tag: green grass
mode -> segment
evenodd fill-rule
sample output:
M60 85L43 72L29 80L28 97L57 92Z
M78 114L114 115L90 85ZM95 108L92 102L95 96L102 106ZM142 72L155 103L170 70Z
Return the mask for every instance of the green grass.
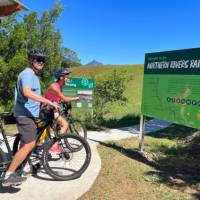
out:
M200 134L188 142L188 137L191 137L191 133L195 129L185 129L184 131L182 126L174 125L161 131L151 134L151 136L145 136L145 153L138 152L138 139L136 138L127 139L115 142L111 142L107 143L101 142L98 148L102 162L102 166L100 174L90 191L81 197L80 200L97 200L101 199L116 200L120 199L127 200L131 199L138 200L195 200L200 198L200 174L199 170L200 162L199 148L194 150L197 146L194 144L200 140ZM175 137L169 137L169 133L172 133L172 129L174 133L178 133L179 140Z

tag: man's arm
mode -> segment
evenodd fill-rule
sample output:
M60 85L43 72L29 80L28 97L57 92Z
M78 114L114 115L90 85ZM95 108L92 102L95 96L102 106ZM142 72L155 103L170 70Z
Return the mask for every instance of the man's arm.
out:
M56 108L57 109L60 107L58 106L57 106L49 100L39 95L38 95L32 91L29 87L25 86L23 88L22 86L23 95L28 98L33 100L36 101L47 104Z

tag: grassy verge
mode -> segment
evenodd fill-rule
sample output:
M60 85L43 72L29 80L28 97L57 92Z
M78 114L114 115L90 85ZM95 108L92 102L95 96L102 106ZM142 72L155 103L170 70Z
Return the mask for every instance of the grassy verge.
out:
M112 200L117 199L130 200L128 199L141 200L191 200L200 198L200 172L199 168L200 164L200 156L198 152L200 151L200 134L190 135L196 130L176 125L145 137L145 152L141 154L138 150L138 139L136 138L128 139L115 142L105 143L101 143L98 148L102 162L102 167L101 172L91 190L79 199L81 200Z

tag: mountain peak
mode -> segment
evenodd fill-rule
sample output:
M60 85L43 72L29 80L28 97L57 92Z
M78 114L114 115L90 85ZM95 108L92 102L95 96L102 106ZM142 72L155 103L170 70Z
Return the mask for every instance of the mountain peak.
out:
M93 60L87 64L86 65L86 66L90 66L103 65L103 64L99 62L94 59L95 60Z

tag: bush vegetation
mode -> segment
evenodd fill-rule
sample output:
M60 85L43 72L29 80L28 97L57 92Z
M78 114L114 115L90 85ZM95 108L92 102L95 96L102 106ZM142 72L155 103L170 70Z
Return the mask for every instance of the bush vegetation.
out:
M28 14L21 16L18 14L14 14L10 16L5 18L0 25L0 81L0 111L6 110L7 111L11 111L13 107L14 97L14 90L18 75L24 68L28 66L27 54L31 49L35 48L39 48L43 49L48 57L47 61L45 64L45 69L41 74L41 78L42 88L46 88L50 83L50 76L54 73L57 68L60 68L61 64L64 65L63 63L70 65L71 62L77 65L80 61L76 53L68 48L64 47L62 43L62 37L59 30L55 28L55 24L63 10L63 5L57 0L52 9L43 11L41 16L36 12L29 12Z
M84 66L70 69L73 73L72 74L73 77L95 78L95 91L94 102L93 119L89 112L76 112L76 109L74 112L78 117L87 122L87 126L91 127L91 122L98 126L115 127L133 125L134 123L138 123L138 118L140 114L141 96L142 87L143 69L143 65L106 65L102 66L92 66L88 67Z

